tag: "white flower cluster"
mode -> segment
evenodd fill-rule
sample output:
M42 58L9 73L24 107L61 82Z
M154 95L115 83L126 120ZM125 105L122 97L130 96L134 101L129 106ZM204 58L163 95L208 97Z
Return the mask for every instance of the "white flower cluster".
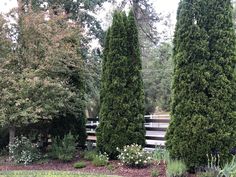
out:
M122 164L125 165L133 167L142 167L147 165L151 163L152 160L151 155L149 152L143 150L143 149L140 145L136 144L134 144L125 146L124 147L121 151L118 147L117 150L121 153L118 155L118 159L121 160Z
M14 143L9 144L9 147L10 159L15 161L17 163L22 163L25 165L26 165L32 162L36 159L39 158L39 154L37 150L37 146L34 144L30 142L30 140L23 136L19 137L21 138L16 137L14 141Z

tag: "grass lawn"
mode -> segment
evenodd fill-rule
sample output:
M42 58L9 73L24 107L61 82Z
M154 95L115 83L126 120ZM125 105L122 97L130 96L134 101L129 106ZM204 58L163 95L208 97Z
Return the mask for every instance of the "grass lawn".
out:
M69 172L50 171L4 171L6 172L1 171L0 173L0 177L119 177L117 176L113 176L98 174L84 174Z

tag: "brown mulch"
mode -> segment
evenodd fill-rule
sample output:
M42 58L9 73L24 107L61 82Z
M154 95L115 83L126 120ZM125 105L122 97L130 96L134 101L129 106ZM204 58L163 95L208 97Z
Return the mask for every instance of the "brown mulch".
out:
M158 164L154 163L151 165L147 167L143 168L129 168L125 166L120 165L118 161L110 161L109 163L112 167L112 169L108 169L108 167L97 167L93 165L90 161L86 161L82 159L77 159L72 162L64 163L59 161L51 160L51 161L40 164L33 164L25 166L23 165L3 164L5 163L1 162L0 167L0 171L22 170L47 170L68 171L78 172L89 173L95 173L100 174L115 175L127 177L151 177L151 171L155 169L155 170L159 171L159 176L157 177L166 177L165 172L165 165L162 163L158 165ZM78 161L83 161L86 163L86 167L81 169L74 169L73 164ZM196 177L192 175L188 177Z

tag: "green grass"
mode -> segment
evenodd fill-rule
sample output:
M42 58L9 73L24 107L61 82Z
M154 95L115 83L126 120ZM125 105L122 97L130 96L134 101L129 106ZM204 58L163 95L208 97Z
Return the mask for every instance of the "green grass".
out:
M0 173L0 177L110 177L108 176L110 175L94 174L86 174L76 173L68 172L50 171L4 171L6 172L1 171ZM111 177L117 177L119 176L109 176Z

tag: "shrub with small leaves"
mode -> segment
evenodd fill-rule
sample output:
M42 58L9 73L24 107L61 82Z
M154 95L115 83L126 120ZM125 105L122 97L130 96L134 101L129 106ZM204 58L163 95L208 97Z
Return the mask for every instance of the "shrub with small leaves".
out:
M62 140L58 137L56 137L53 141L51 153L51 156L56 159L58 159L64 161L68 161L72 160L76 152L76 137L75 137L70 133L66 135L65 135L63 139Z
M73 167L76 168L82 168L86 167L86 163L82 161L81 162L77 162L73 164Z
M93 160L96 156L97 155L99 154L94 150L90 151L85 151L84 154L84 159L89 161L93 161Z
M101 152L100 154L95 156L92 162L93 165L98 166L106 166L108 163L109 159L107 154L105 153L102 154Z
M16 162L17 163L22 163L26 165L33 162L34 161L40 158L40 156L39 152L37 148L37 144L32 143L27 137L21 136L22 137L17 137L14 139L14 143L10 143L9 146L9 150L10 158Z
M142 167L146 166L150 164L152 160L151 155L149 152L143 150L143 149L140 145L136 144L131 144L133 145L126 145L121 151L118 147L117 150L121 153L118 155L118 159L121 160L122 164L127 166L134 167Z

